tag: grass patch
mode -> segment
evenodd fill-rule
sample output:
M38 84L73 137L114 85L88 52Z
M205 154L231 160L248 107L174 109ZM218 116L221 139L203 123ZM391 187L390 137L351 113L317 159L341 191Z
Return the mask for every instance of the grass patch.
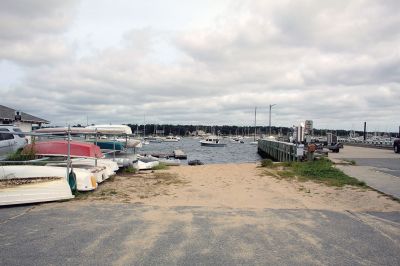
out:
M137 169L132 166L128 166L130 167L123 168L122 173L127 174L135 174L137 171Z
M36 155L35 151L31 148L24 151L23 150L22 148L21 148L12 153L7 156L6 160L9 161L22 161L31 160L35 159Z
M270 159L263 159L261 162L261 167L272 167L274 164L272 160Z
M297 175L292 171L288 170L281 170L283 171L279 171L278 175L279 173L279 177L280 176L284 178L293 178Z
M162 184L166 185L175 184L184 184L188 182L179 178L177 174L167 173L153 173L155 181L156 179L155 185L158 185Z
M342 187L346 185L356 186L361 187L366 187L365 182L356 179L347 175L340 170L333 167L333 163L327 159L321 159L316 161L308 162L298 162L282 163L283 170L277 171L277 174L283 178L288 178L290 179L295 178L300 181L314 181L323 183L332 186Z
M167 164L162 163L159 163L158 165L151 168L151 170L166 170L170 168L166 165Z
M90 194L89 192L76 191L75 194L75 199L78 200L84 200L88 198Z

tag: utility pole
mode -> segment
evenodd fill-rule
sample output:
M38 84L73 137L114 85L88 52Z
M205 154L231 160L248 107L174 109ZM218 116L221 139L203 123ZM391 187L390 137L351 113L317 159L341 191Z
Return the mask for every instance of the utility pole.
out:
M256 124L257 126L256 119L257 107L255 107L255 111L254 116L255 114L254 125L254 142L256 139Z
M271 136L271 115L272 107L276 105L277 104L273 104L271 105L270 103L269 108L269 136Z

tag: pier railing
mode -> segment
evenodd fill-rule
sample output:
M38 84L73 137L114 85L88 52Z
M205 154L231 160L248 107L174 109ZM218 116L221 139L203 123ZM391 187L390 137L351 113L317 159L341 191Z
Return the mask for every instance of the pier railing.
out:
M258 141L258 153L263 157L270 158L274 160L282 162L289 161L296 161L297 159L297 147L295 144L291 143L272 140L269 140L263 139Z

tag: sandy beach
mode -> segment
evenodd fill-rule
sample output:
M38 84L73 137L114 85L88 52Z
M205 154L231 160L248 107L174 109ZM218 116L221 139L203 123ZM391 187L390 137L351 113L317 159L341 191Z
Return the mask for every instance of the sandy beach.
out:
M198 166L186 166L172 167L167 170L144 172L133 174L121 174L100 185L96 191L77 196L79 201L95 201L137 203L148 205L169 207L188 206L260 209L306 209L344 211L400 211L400 203L372 189L347 186L342 188L333 187L313 182L301 182L293 180L286 180L277 178L265 173L265 170L254 163L243 163L241 164L213 164Z

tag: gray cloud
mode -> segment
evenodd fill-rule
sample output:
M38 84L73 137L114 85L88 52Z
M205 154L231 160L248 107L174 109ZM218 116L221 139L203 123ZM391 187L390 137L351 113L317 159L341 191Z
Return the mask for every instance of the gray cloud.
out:
M36 67L26 69L25 78L18 84L5 90L5 104L19 108L51 120L55 123L75 122L84 123L88 115L91 122L141 123L145 114L149 123L189 123L253 125L253 106L259 106L259 124L268 124L268 104L275 103L273 118L276 125L289 126L305 119L313 119L317 127L334 128L360 126L365 119L377 127L396 129L398 125L400 90L400 52L399 48L400 38L397 28L400 23L398 1L377 2L373 1L279 1L234 1L215 21L202 28L189 28L183 32L164 32L151 27L139 28L132 24L132 29L123 35L118 45L94 52L78 58L62 35L72 25L76 4L54 4L59 2L51 1L29 7L3 6L10 12L0 12L0 20L12 16L15 21L14 36L11 29L4 30L0 26L0 49L1 58ZM174 52L174 59L167 62L158 59L165 56L159 47L165 47ZM35 18L32 27L27 28L22 26L31 17Z
M72 22L76 1L61 1L43 0L33 1L11 0L0 1L0 60L7 60L25 65L50 64L55 61L63 60L72 55L68 45L62 37L61 34L65 33Z

